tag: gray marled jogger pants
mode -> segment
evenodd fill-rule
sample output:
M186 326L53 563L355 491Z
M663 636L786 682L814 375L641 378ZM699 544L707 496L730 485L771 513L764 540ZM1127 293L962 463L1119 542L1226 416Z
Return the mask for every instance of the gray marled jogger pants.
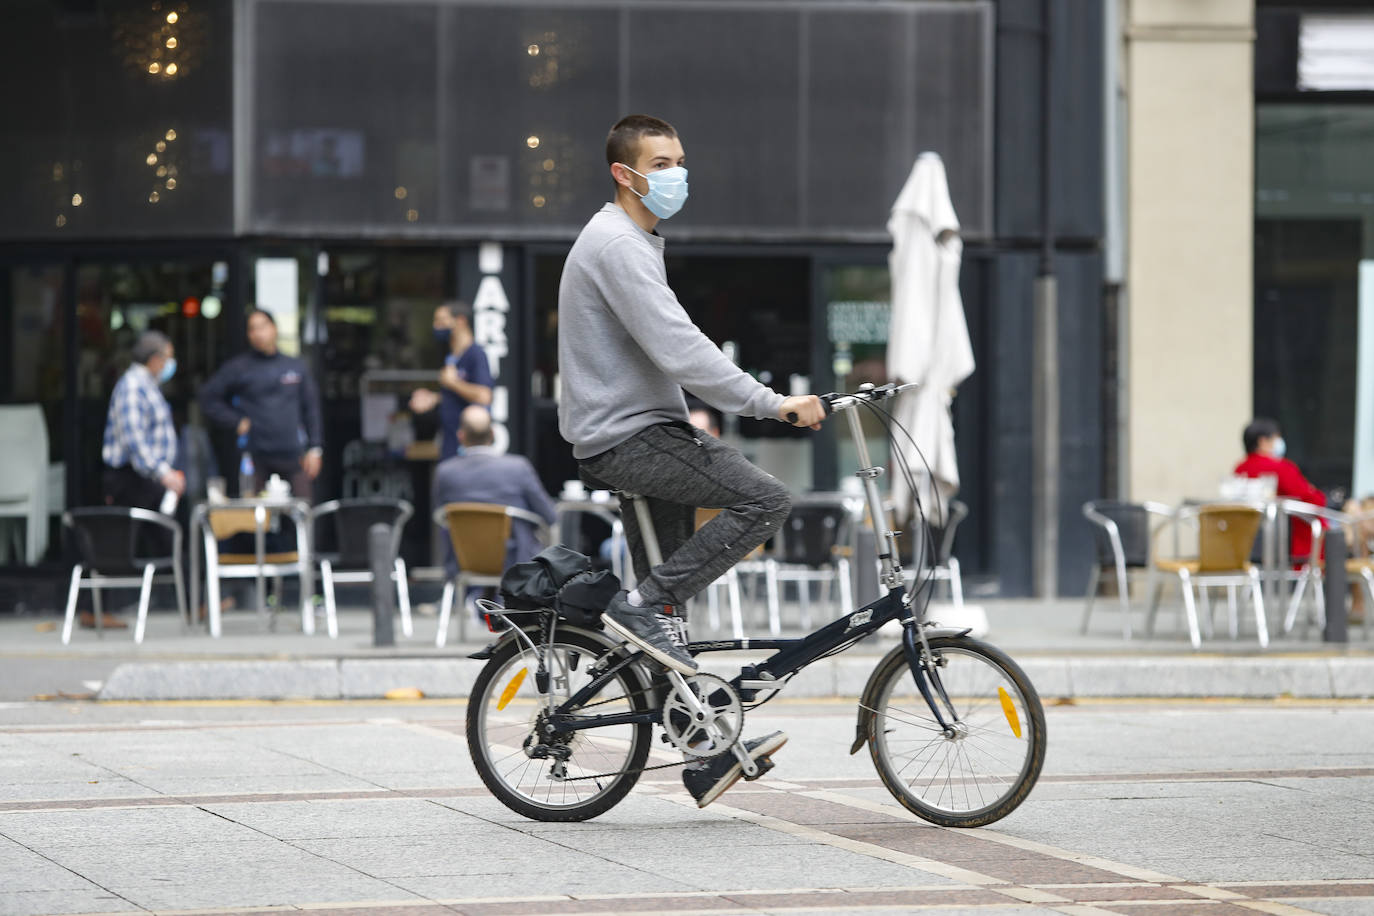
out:
M650 426L613 448L580 463L589 485L610 487L647 497L664 562L650 571L633 505L622 499L621 514L641 596L650 603L680 606L703 590L748 553L774 534L789 514L791 502L786 486L748 461L737 449L683 422ZM694 533L697 507L722 509L716 517Z

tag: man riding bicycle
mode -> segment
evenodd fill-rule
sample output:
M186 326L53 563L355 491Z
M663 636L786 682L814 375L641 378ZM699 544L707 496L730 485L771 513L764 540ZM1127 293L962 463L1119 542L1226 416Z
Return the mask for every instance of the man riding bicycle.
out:
M666 282L663 240L654 227L679 211L688 194L684 150L673 126L656 118L635 114L621 119L607 135L606 156L616 194L580 232L564 264L559 293L560 432L571 444L587 482L646 497L664 560L651 570L634 510L622 500L622 517L638 580L637 589L617 594L602 617L606 628L661 664L688 677L698 670L681 633L664 611L683 605L775 532L790 512L790 496L782 483L749 462L737 449L690 426L683 388L720 410L763 419L796 417L794 424L818 429L825 412L816 395L783 397L738 368L695 326ZM703 808L741 777L742 764L730 754L688 766L683 782ZM787 742L783 732L745 742L752 759L763 759ZM715 518L694 532L696 507L720 508Z

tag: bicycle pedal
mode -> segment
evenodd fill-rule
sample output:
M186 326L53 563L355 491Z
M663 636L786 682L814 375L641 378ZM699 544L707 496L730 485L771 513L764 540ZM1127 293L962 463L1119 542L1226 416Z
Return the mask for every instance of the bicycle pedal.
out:
M754 761L757 767L757 772L754 776L744 775L745 781L753 781L760 778L772 769L775 765L771 759L771 755L758 758Z

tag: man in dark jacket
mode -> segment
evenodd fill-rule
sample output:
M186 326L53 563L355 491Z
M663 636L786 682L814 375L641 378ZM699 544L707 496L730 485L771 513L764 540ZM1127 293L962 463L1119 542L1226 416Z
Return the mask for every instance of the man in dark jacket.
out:
M313 479L321 472L323 427L318 388L302 360L282 354L277 347L277 328L270 313L254 309L247 318L247 335L252 349L229 360L205 384L198 396L204 413L216 425L236 430L241 447L252 457L256 489L260 489L272 473L290 481L294 497L311 500Z

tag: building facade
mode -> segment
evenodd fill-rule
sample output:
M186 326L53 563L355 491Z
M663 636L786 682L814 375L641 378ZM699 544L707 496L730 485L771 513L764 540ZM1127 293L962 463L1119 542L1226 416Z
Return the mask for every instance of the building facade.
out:
M158 327L174 339L181 369L166 389L180 425L203 426L194 392L222 361L244 348L243 315L253 305L267 306L318 376L325 398L327 460L316 496L395 495L426 503L433 428L398 409L441 359L428 329L434 306L455 297L474 303L477 335L498 374L494 414L510 447L530 456L552 492L574 472L569 449L557 435L556 293L561 262L579 227L612 192L602 155L605 132L621 114L642 110L671 120L683 135L694 185L690 205L667 225L669 278L692 317L745 368L778 389L827 391L885 379L888 211L920 151L944 157L965 241L961 288L979 367L954 402L963 494L972 511L956 542L963 568L990 592L1017 596L1031 589L1031 297L1045 232L1041 187L1047 175L1054 203L1049 227L1059 285L1061 376L1060 589L1082 589L1091 542L1077 508L1103 493L1153 487L1135 450L1124 459L1116 424L1150 418L1152 403L1119 398L1118 334L1129 339L1132 368L1150 357L1132 348L1150 326L1118 321L1119 287L1108 275L1108 82L1114 10L1092 1L718 0L17 0L0 35L5 94L4 201L0 218L0 404L40 404L48 431L51 547L35 569L9 550L0 560L10 580L57 582L66 566L55 512L99 501L100 440L107 400L137 330ZM756 460L797 489L835 489L853 451L837 424L816 435L743 419L724 429ZM210 431L219 470L232 480L237 460L231 435ZM1154 261L1132 262L1125 285L1148 285ZM427 533L415 528L405 549L423 563ZM1169 220L1131 202L1131 219ZM1046 125L1055 139L1047 169L1041 159Z

